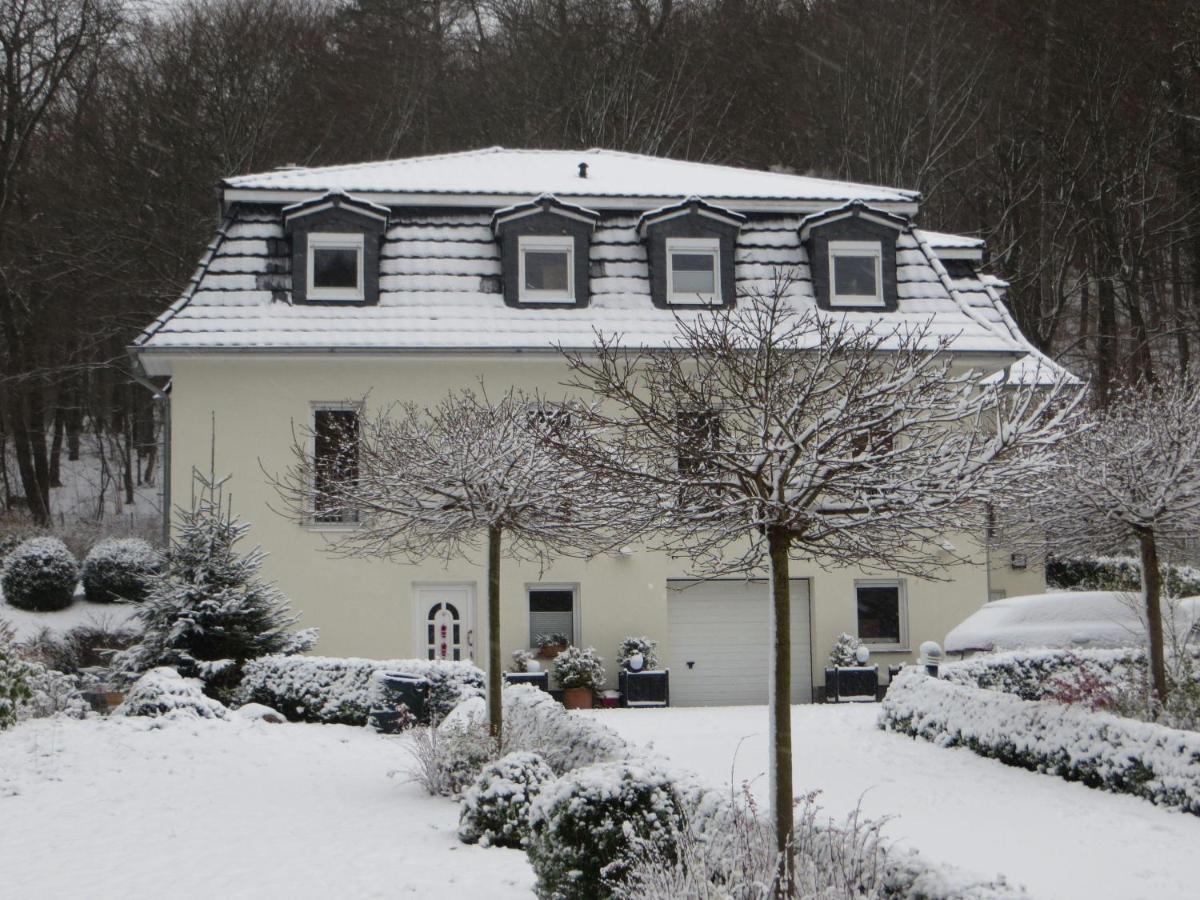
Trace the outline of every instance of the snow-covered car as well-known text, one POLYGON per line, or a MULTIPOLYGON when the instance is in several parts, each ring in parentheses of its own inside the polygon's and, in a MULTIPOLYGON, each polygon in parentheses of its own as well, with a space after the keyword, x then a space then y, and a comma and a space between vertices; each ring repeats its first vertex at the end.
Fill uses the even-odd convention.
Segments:
MULTIPOLYGON (((1012 597, 990 602, 953 629, 946 636, 944 648, 947 653, 960 653, 1033 648, 1106 647, 1127 647, 1146 642, 1141 597, 1139 592, 1094 591, 1078 592, 1065 591, 1012 597)), ((1200 597, 1165 602, 1181 635, 1200 620, 1200 597)))

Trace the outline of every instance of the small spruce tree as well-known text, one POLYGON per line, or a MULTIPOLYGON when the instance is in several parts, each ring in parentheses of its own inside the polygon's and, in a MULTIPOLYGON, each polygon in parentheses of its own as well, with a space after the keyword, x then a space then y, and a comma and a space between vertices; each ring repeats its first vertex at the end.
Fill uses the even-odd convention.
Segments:
POLYGON ((142 640, 115 658, 116 672, 132 678, 158 666, 172 666, 185 676, 202 678, 209 693, 220 698, 236 686, 244 662, 264 655, 302 653, 315 643, 316 630, 291 631, 299 618, 291 613, 286 597, 273 584, 262 581, 258 575, 265 553, 258 547, 241 554, 235 547, 249 529, 233 515, 223 491, 225 480, 193 471, 194 487, 191 509, 178 509, 175 533, 164 572, 151 577, 148 595, 137 615, 145 628, 142 640))
POLYGON ((830 654, 830 665, 834 667, 854 667, 859 665, 856 655, 856 651, 861 644, 860 639, 847 633, 842 633, 838 638, 830 654))

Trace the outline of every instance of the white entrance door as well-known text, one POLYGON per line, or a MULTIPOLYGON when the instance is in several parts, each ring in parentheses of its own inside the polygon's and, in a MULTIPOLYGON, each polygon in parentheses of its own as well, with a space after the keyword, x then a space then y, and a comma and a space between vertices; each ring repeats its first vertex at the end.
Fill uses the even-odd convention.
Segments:
POLYGON ((421 655, 430 660, 465 660, 473 657, 474 641, 474 587, 470 585, 423 585, 415 587, 416 635, 415 645, 421 655))
MULTIPOLYGON (((672 705, 686 706, 767 704, 768 700, 769 648, 769 589, 764 581, 714 580, 710 581, 669 581, 668 586, 668 663, 670 667, 670 697, 672 705)), ((812 686, 809 585, 806 578, 791 581, 792 702, 799 703, 812 702, 812 686)))

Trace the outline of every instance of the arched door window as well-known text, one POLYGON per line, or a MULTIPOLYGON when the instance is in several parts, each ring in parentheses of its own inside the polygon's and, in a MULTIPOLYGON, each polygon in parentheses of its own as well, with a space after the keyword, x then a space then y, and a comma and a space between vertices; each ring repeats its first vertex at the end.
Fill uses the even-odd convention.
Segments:
POLYGON ((427 644, 427 658, 431 660, 459 660, 463 658, 463 630, 459 610, 454 604, 443 601, 432 604, 428 609, 426 618, 427 644))

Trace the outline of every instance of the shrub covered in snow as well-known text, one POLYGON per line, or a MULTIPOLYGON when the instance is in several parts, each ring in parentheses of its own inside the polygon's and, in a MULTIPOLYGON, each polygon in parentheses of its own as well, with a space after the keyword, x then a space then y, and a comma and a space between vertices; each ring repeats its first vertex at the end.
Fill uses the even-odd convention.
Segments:
POLYGON ((654 853, 670 858, 676 854, 675 837, 685 824, 684 813, 677 798, 669 771, 657 764, 620 761, 582 767, 545 784, 530 808, 528 853, 537 881, 535 889, 538 897, 565 900, 611 897, 628 873, 638 849, 652 848, 654 853))
POLYGON ((1172 806, 1200 815, 1200 735, 1054 702, 1023 700, 1015 695, 956 684, 907 668, 894 680, 884 700, 880 718, 880 727, 933 741, 943 746, 963 746, 1011 765, 1053 774, 1097 788, 1136 795, 1158 804, 1172 806))
MULTIPOLYGON (((1097 557, 1048 558, 1046 565, 1046 578, 1048 586, 1073 591, 1119 591, 1136 592, 1141 590, 1141 563, 1134 557, 1097 557)), ((1187 566, 1162 566, 1164 595, 1172 597, 1185 597, 1200 594, 1200 570, 1187 566)))
POLYGON ((829 665, 833 667, 856 667, 860 665, 856 656, 856 652, 861 645, 861 641, 855 636, 845 633, 841 633, 836 641, 829 658, 829 665))
POLYGON ((941 677, 954 683, 1013 694, 1027 700, 1041 700, 1072 677, 1082 673, 1089 677, 1111 682, 1114 676, 1120 677, 1130 670, 1145 668, 1145 650, 1135 649, 1076 650, 1045 650, 1011 651, 978 656, 963 661, 948 663, 941 668, 941 677))
POLYGON ((17 705, 17 720, 62 716, 70 718, 85 718, 90 711, 90 706, 82 695, 73 677, 46 667, 38 663, 25 661, 28 697, 17 705))
POLYGON ((555 778, 554 773, 538 753, 517 750, 485 765, 476 779, 463 795, 458 833, 463 842, 522 848, 526 843, 529 831, 528 814, 532 801, 539 793, 543 785, 555 778))
POLYGON ((529 671, 529 663, 534 660, 534 655, 531 651, 522 648, 514 651, 511 656, 512 662, 512 671, 516 673, 524 673, 529 671))
POLYGON ((553 665, 553 674, 558 684, 563 688, 589 688, 593 690, 601 689, 606 677, 602 659, 598 655, 594 648, 582 648, 570 646, 556 656, 553 665))
POLYGON ((147 541, 137 538, 113 538, 102 541, 94 546, 84 560, 82 567, 82 582, 86 597, 90 602, 143 601, 148 589, 150 576, 159 571, 162 558, 147 541))
POLYGON ((211 719, 226 719, 229 713, 225 706, 204 694, 202 682, 198 679, 182 677, 176 670, 166 667, 158 667, 147 672, 138 679, 127 694, 123 703, 114 710, 114 715, 155 717, 169 715, 183 715, 211 719))
POLYGON ((28 666, 17 658, 15 649, 4 634, 0 634, 0 730, 10 727, 18 720, 18 707, 31 697, 28 683, 28 666))
POLYGON ((20 543, 7 557, 0 572, 0 579, 7 602, 18 608, 36 611, 52 611, 67 608, 73 601, 75 588, 79 578, 79 565, 62 540, 51 537, 36 537, 20 543))
POLYGON ((483 695, 484 673, 472 663, 416 659, 388 660, 303 656, 264 656, 246 663, 236 696, 239 701, 261 703, 279 711, 293 721, 333 724, 366 725, 369 710, 377 704, 379 687, 376 676, 387 671, 423 677, 430 682, 428 710, 434 719, 442 718, 463 699, 483 695))
POLYGON ((656 669, 660 663, 657 653, 658 642, 646 636, 630 636, 623 639, 618 647, 616 661, 618 666, 624 668, 633 656, 640 655, 643 659, 643 670, 649 670, 656 669))

